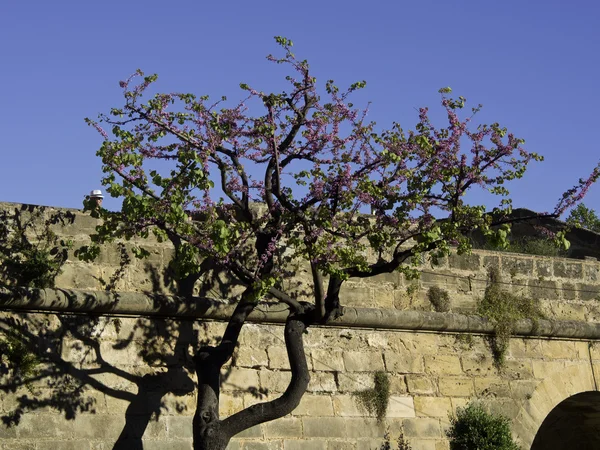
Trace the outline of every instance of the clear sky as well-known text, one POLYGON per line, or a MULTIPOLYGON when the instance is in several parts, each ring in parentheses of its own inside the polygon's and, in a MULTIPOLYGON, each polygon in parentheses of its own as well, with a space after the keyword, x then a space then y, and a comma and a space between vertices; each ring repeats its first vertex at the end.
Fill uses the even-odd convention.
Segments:
MULTIPOLYGON (((480 121, 501 123, 526 141, 526 149, 545 155, 546 161, 535 165, 513 188, 514 204, 541 211, 552 210, 561 193, 590 172, 600 158, 600 50, 600 2, 592 0, 522 0, 353 1, 207 1, 106 0, 99 2, 67 0, 7 0, 0 3, 0 200, 80 208, 84 194, 100 186, 100 160, 94 155, 102 139, 82 120, 121 105, 121 90, 117 83, 137 69, 160 74, 158 89, 237 98, 241 81, 265 91, 281 85, 282 74, 264 59, 277 49, 272 36, 282 35, 294 40, 296 55, 307 59, 319 80, 334 79, 342 85, 365 78, 369 84, 358 99, 372 102, 370 117, 383 127, 396 120, 409 129, 417 123, 417 107, 438 105, 438 88, 451 85, 455 94, 484 105, 480 121)), ((591 189, 586 204, 600 211, 600 184, 591 189)))

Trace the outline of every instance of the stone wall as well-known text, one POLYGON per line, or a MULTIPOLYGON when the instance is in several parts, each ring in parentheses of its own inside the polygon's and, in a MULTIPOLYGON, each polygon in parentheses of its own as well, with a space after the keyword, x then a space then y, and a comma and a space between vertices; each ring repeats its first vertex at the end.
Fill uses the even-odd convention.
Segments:
MULTIPOLYGON (((376 329, 312 327, 304 339, 311 373, 311 384, 299 407, 288 417, 251 429, 236 438, 229 448, 245 450, 347 449, 358 450, 377 449, 387 427, 394 438, 401 428, 415 450, 447 450, 448 413, 476 398, 512 419, 514 433, 527 449, 545 417, 558 403, 576 393, 597 390, 600 351, 587 339, 512 338, 505 368, 500 372, 493 364, 485 335, 376 329), (377 369, 389 374, 392 392, 385 421, 381 424, 359 407, 353 394, 371 387, 377 369)), ((5 378, 0 396, 0 410, 4 420, 19 420, 18 426, 0 428, 0 449, 104 450, 109 449, 191 449, 191 420, 195 407, 194 377, 188 346, 216 340, 225 326, 220 321, 106 315, 100 316, 12 312, 1 313, 0 324, 4 331, 15 329, 36 348, 42 361, 38 378, 27 386, 9 386, 5 378)), ((450 292, 453 311, 472 312, 486 285, 488 267, 499 266, 506 289, 540 298, 549 318, 598 321, 599 262, 478 251, 467 257, 451 257, 434 266, 427 262, 420 265, 421 279, 410 282, 398 274, 388 274, 360 282, 347 282, 342 293, 344 305, 389 309, 432 310, 425 293, 431 285, 442 287, 450 292)), ((290 376, 280 324, 246 324, 236 357, 223 373, 222 413, 226 416, 249 405, 282 393, 290 376)), ((150 240, 143 243, 152 255, 145 261, 132 260, 117 283, 117 291, 170 293, 170 284, 163 272, 174 251, 167 246, 150 240)), ((56 283, 58 287, 97 290, 119 269, 121 254, 116 246, 106 248, 95 264, 82 263, 71 255, 56 283)), ((56 227, 56 232, 74 240, 74 249, 87 243, 96 223, 89 216, 73 210, 74 223, 56 227)), ((228 281, 223 275, 213 275, 197 288, 217 299, 221 296, 228 281)), ((308 277, 308 272, 299 267, 297 278, 308 277)), ((2 204, 0 208, 14 208, 20 205, 2 204)))

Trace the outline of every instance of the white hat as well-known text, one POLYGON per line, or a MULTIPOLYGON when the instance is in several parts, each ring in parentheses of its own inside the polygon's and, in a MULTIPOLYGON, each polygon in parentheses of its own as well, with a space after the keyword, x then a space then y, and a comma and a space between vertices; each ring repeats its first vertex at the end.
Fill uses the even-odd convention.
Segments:
POLYGON ((98 198, 103 199, 102 191, 100 190, 92 190, 90 194, 90 198, 98 198))

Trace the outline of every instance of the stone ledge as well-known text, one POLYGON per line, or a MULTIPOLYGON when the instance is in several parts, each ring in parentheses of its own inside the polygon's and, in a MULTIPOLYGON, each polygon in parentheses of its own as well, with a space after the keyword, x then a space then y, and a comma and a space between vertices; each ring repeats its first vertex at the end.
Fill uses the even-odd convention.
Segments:
MULTIPOLYGON (((57 313, 64 312, 109 315, 123 315, 202 319, 225 321, 230 318, 235 306, 214 299, 197 297, 183 298, 173 296, 155 295, 132 292, 114 292, 83 290, 18 288, 14 290, 0 289, 0 310, 16 310, 34 312, 40 311, 57 313)), ((342 316, 326 325, 347 328, 351 327, 396 330, 406 330, 460 333, 493 334, 494 330, 492 323, 479 316, 453 313, 349 307, 344 307, 342 316)), ((518 336, 546 337, 580 339, 600 339, 600 323, 595 322, 539 320, 536 328, 530 320, 520 320, 515 325, 514 334, 518 336)), ((285 323, 288 313, 279 306, 272 308, 262 305, 260 310, 255 309, 249 317, 250 321, 260 323, 285 323)))

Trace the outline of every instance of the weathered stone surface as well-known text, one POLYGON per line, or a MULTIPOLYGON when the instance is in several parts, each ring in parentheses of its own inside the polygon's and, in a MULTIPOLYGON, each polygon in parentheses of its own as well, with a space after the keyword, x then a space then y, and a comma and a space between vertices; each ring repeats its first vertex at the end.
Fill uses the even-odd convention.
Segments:
POLYGON ((376 371, 384 371, 384 366, 381 352, 344 352, 343 357, 346 370, 351 372, 376 371))

